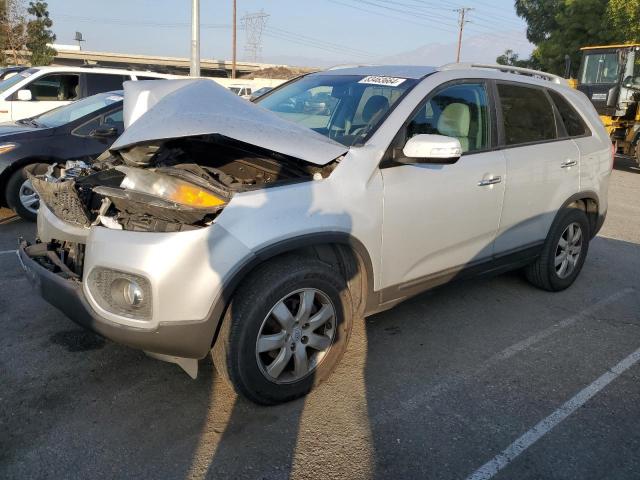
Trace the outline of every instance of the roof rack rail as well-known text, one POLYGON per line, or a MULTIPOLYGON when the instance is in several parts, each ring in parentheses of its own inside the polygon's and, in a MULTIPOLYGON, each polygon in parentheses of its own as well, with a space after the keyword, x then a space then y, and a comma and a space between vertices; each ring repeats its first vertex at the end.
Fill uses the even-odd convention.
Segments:
POLYGON ((379 66, 376 64, 337 64, 326 69, 329 71, 343 69, 351 68, 366 67, 379 66))
POLYGON ((450 63, 439 68, 442 70, 448 70, 470 68, 477 68, 498 70, 505 73, 511 73, 521 75, 525 75, 563 85, 568 85, 566 79, 554 74, 527 68, 506 65, 494 64, 468 63, 450 63))

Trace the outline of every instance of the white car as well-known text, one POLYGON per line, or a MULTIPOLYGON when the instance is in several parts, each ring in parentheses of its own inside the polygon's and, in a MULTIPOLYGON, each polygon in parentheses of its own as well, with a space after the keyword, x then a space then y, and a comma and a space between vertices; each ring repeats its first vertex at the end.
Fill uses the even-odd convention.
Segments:
POLYGON ((34 67, 22 71, 0 82, 0 122, 14 121, 32 117, 79 99, 99 93, 116 90, 121 90, 124 81, 133 80, 151 80, 173 78, 181 78, 174 75, 168 75, 151 72, 139 72, 120 69, 75 67, 34 67))
POLYGON ((176 362, 195 377, 199 360, 212 350, 215 366, 241 394, 258 403, 273 404, 302 396, 330 374, 344 353, 354 322, 440 284, 471 275, 523 268, 531 284, 552 292, 570 287, 582 269, 591 239, 602 226, 607 210, 607 188, 613 161, 612 144, 589 99, 553 75, 508 67, 456 65, 441 67, 371 66, 339 69, 307 75, 278 88, 255 104, 243 101, 209 80, 168 81, 157 87, 135 82, 125 85, 125 132, 94 166, 72 163, 54 168, 44 179, 32 178, 42 200, 38 221, 39 244, 20 246, 19 257, 44 298, 77 322, 111 339, 141 349, 160 359, 176 362), (327 95, 326 108, 319 109, 311 99, 317 91, 327 95))
POLYGON ((242 85, 233 85, 228 87, 230 91, 239 96, 245 99, 250 99, 252 95, 252 88, 248 86, 242 85))

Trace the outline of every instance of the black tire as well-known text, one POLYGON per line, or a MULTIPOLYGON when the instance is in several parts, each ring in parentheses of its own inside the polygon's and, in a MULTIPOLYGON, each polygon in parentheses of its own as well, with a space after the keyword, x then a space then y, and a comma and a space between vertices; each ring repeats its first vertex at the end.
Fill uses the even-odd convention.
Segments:
POLYGON ((48 166, 47 164, 32 164, 21 168, 12 174, 7 183, 6 188, 6 199, 7 205, 19 215, 22 219, 33 222, 37 219, 37 214, 27 209, 20 200, 20 190, 27 178, 26 169, 35 174, 40 174, 45 173, 48 166))
MULTIPOLYGON (((212 352, 213 360, 217 370, 234 388, 237 392, 257 404, 270 405, 286 402, 305 395, 330 375, 342 357, 347 346, 352 327, 353 310, 351 296, 345 279, 336 271, 317 259, 297 256, 286 256, 259 266, 239 287, 234 295, 223 319, 223 323, 212 352), (287 383, 278 383, 279 379, 268 378, 263 360, 265 353, 258 353, 258 339, 266 322, 273 322, 272 309, 283 299, 296 294, 301 289, 311 289, 318 292, 319 298, 329 300, 335 314, 326 324, 332 328, 332 341, 315 368, 303 378, 287 383)), ((278 355, 287 353, 294 340, 287 340, 284 347, 280 346, 278 355)), ((312 355, 317 352, 306 346, 301 350, 312 355)), ((287 365, 292 369, 296 360, 292 357, 287 365)), ((276 356, 275 349, 265 355, 276 356)), ((284 374, 294 374, 285 368, 284 374)), ((298 339, 304 339, 298 330, 298 339)), ((291 307, 291 313, 295 313, 295 307, 291 307)))
POLYGON ((568 207, 560 211, 552 225, 539 258, 533 263, 525 267, 525 275, 529 282, 539 288, 549 291, 561 291, 571 286, 579 274, 586 258, 588 251, 590 236, 590 229, 588 219, 584 211, 576 207, 568 207), (581 232, 581 249, 575 265, 570 273, 563 277, 558 273, 556 265, 556 256, 560 254, 562 248, 559 244, 561 238, 571 224, 579 225, 581 232))

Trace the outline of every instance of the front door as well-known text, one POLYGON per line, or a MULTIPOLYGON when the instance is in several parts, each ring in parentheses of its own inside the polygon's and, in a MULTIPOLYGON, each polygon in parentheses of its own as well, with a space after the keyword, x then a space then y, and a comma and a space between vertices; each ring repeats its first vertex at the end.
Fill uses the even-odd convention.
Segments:
POLYGON ((429 164, 401 165, 393 162, 381 168, 384 186, 382 268, 383 287, 388 287, 388 296, 407 296, 402 293, 441 278, 443 282, 454 277, 463 268, 490 259, 493 253, 493 244, 499 223, 505 186, 505 160, 501 151, 493 151, 493 111, 484 81, 448 84, 431 94, 395 139, 391 155, 397 155, 406 141, 414 135, 428 133, 459 138, 464 153, 456 163, 447 165, 429 164))
POLYGON ((11 113, 13 121, 31 117, 46 112, 80 98, 79 85, 79 74, 56 73, 44 75, 35 79, 23 88, 31 91, 32 100, 28 101, 21 101, 17 99, 17 92, 11 96, 11 113))

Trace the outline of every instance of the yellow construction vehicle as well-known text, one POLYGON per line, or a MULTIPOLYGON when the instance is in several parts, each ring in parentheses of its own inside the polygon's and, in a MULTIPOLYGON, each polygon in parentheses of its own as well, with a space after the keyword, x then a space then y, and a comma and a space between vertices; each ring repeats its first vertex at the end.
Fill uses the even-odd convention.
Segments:
POLYGON ((582 48, 583 56, 578 75, 576 88, 586 94, 594 105, 610 135, 611 139, 617 146, 618 153, 633 156, 640 166, 640 44, 617 45, 586 47, 582 48))

